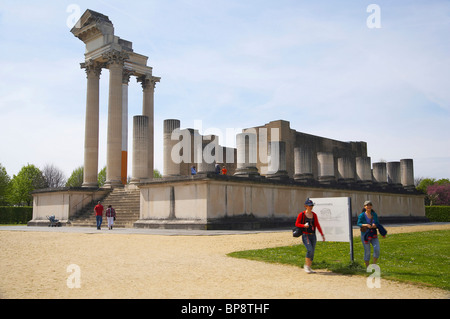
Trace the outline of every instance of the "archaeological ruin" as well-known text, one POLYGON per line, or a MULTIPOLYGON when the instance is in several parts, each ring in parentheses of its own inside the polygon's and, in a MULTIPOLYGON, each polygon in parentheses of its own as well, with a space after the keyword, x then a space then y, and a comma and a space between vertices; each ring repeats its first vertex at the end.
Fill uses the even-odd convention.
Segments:
POLYGON ((162 78, 154 76, 152 67, 147 66, 148 58, 133 51, 132 43, 115 35, 113 24, 106 15, 87 9, 71 32, 85 44, 85 58, 80 67, 86 71, 87 81, 83 187, 39 190, 33 193, 33 218, 28 225, 48 225, 47 215, 54 215, 65 225, 93 226, 93 204, 99 200, 116 208, 119 227, 199 229, 253 229, 292 226, 306 198, 337 197, 351 197, 354 219, 360 211, 365 200, 370 199, 383 221, 425 221, 424 197, 415 191, 413 159, 401 159, 391 162, 372 162, 365 141, 344 142, 296 131, 287 120, 278 120, 256 127, 246 128, 236 135, 236 148, 221 146, 220 136, 210 135, 202 136, 197 129, 181 127, 181 119, 168 119, 164 121, 163 144, 163 178, 154 179, 154 112, 158 110, 154 105, 155 84, 162 78), (108 129, 107 136, 107 175, 104 187, 99 188, 97 182, 99 142, 99 79, 103 68, 109 69, 108 129), (127 185, 128 145, 128 88, 130 77, 135 77, 142 86, 142 114, 133 115, 131 181, 127 185), (224 166, 228 170, 225 175, 220 171, 224 166), (196 175, 190 172, 195 165, 196 175))

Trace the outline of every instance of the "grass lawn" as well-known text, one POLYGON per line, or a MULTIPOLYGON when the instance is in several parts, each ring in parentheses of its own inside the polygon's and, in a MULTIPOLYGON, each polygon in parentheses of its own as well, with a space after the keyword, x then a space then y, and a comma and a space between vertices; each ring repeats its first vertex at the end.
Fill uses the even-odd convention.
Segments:
MULTIPOLYGON (((426 285, 450 290, 450 229, 440 231, 432 231, 397 234, 389 235, 385 238, 379 237, 381 252, 378 262, 381 272, 381 278, 426 285)), ((367 273, 364 265, 362 244, 359 236, 354 236, 354 262, 350 262, 350 254, 349 243, 333 242, 317 242, 313 265, 313 269, 327 269, 338 273, 362 275, 369 276, 373 272, 367 273)), ((267 262, 287 264, 303 267, 306 250, 299 238, 299 245, 235 252, 227 254, 232 257, 249 259, 267 262)))

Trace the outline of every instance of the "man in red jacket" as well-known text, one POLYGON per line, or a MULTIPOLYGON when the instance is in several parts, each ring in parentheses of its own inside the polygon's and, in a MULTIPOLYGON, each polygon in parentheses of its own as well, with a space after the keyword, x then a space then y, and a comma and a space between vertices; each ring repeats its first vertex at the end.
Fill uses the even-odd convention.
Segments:
POLYGON ((97 229, 101 229, 102 220, 103 210, 104 209, 99 200, 98 203, 95 207, 94 209, 96 217, 97 225, 97 229))

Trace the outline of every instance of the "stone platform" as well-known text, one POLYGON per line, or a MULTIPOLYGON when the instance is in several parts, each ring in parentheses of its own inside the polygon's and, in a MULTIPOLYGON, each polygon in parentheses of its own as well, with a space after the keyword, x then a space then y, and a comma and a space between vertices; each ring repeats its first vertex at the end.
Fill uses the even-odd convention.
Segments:
POLYGON ((380 220, 387 222, 426 222, 423 194, 401 190, 390 190, 373 188, 355 187, 339 185, 322 185, 315 183, 308 185, 297 183, 292 180, 277 181, 261 178, 256 179, 210 174, 206 174, 202 176, 188 177, 181 177, 177 179, 160 180, 140 185, 141 198, 140 219, 134 223, 134 227, 143 228, 186 229, 258 229, 284 227, 292 226, 299 212, 303 211, 303 204, 306 198, 333 197, 351 197, 352 207, 352 216, 355 221, 361 211, 364 201, 369 199, 373 202, 375 211, 379 212, 380 220))

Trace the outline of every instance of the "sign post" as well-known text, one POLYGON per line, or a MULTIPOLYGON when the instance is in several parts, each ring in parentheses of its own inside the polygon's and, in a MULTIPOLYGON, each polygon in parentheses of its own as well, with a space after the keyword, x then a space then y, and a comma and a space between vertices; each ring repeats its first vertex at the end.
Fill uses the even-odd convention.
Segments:
POLYGON ((310 198, 314 203, 314 211, 317 215, 324 234, 326 235, 327 241, 346 242, 350 242, 350 258, 352 262, 354 260, 353 243, 352 221, 351 210, 351 197, 335 197, 333 198, 310 198))

